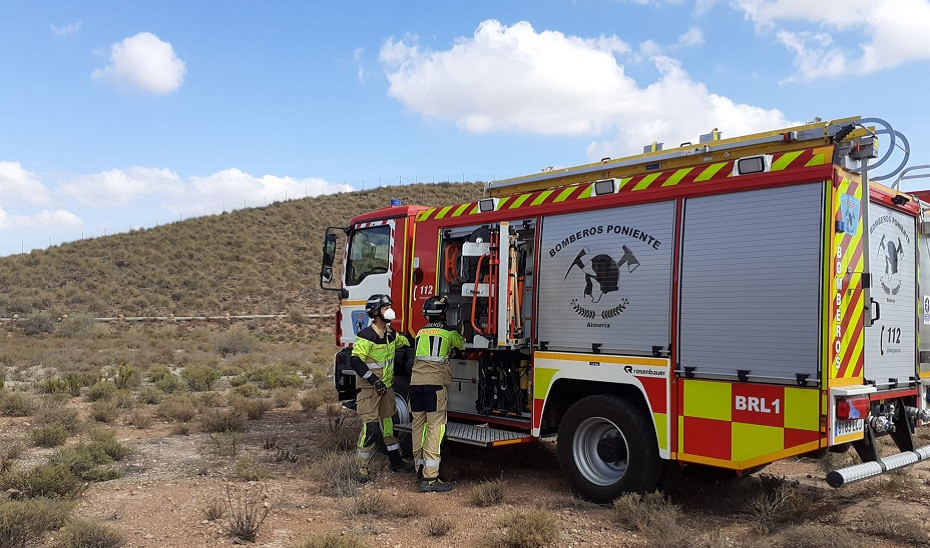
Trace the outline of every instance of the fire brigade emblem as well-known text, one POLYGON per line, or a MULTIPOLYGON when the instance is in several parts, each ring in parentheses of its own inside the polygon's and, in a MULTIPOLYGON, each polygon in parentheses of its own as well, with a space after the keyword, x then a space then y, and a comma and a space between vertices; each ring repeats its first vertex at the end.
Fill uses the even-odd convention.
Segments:
POLYGON ((356 335, 363 329, 367 326, 369 322, 369 318, 364 310, 356 310, 351 312, 351 318, 352 326, 353 330, 356 335))
POLYGON ((873 275, 878 277, 879 284, 884 293, 890 296, 897 295, 901 288, 903 282, 899 269, 904 259, 911 241, 908 233, 900 221, 889 215, 879 217, 870 227, 870 236, 879 240, 872 262, 873 275))
POLYGON ((614 259, 609 253, 593 254, 587 246, 583 247, 578 253, 564 275, 563 281, 567 280, 570 275, 577 276, 584 275, 584 288, 582 298, 576 298, 571 301, 572 308, 578 315, 588 319, 599 317, 603 319, 609 319, 615 317, 624 311, 629 303, 628 299, 620 298, 614 306, 598 311, 587 304, 595 305, 600 304, 605 297, 620 290, 621 273, 632 273, 640 264, 631 250, 625 245, 621 245, 622 252, 618 259, 614 259))
POLYGON ((854 197, 846 194, 844 194, 841 199, 841 211, 842 219, 844 224, 845 232, 853 234, 857 232, 860 214, 860 201, 854 197))

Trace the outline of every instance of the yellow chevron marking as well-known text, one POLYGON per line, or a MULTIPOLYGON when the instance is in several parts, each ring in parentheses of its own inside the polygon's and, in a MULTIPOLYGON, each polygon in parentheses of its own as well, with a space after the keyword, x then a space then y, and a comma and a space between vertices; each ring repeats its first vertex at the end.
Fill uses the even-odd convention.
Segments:
POLYGON ((547 190, 542 192, 531 202, 531 206, 539 205, 553 193, 553 190, 547 190))
POLYGON ((636 191, 648 188, 651 183, 655 181, 661 174, 661 173, 653 173, 646 176, 637 183, 632 189, 632 191, 636 191))
POLYGON ((713 164, 704 169, 695 179, 695 182, 700 182, 708 180, 714 177, 726 164, 726 162, 713 164))
POLYGON ((771 171, 778 171, 786 169, 795 159, 801 155, 803 151, 795 151, 791 152, 788 152, 782 155, 778 160, 774 161, 771 167, 771 171))
POLYGON ((577 199, 581 199, 590 197, 593 192, 594 186, 593 182, 592 184, 588 185, 577 198, 577 199))
POLYGON ((685 176, 691 172, 693 168, 683 168, 678 170, 669 177, 661 186, 665 187, 677 185, 685 176))
POLYGON ((455 217, 461 216, 464 212, 471 204, 469 203, 464 203, 466 204, 461 204, 452 214, 453 219, 455 217))
POLYGON ((480 208, 479 203, 475 202, 474 206, 468 213, 468 215, 473 215, 479 213, 480 213, 480 208))
POLYGON ((819 153, 815 153, 813 157, 805 165, 805 167, 820 165, 826 164, 826 152, 821 152, 819 153))
POLYGON ((558 196, 554 199, 554 203, 562 202, 569 198, 579 187, 577 186, 573 186, 566 188, 560 192, 558 196))
POLYGON ((436 220, 441 219, 445 217, 452 208, 454 206, 447 206, 440 209, 435 218, 436 220))
POLYGON ((428 219, 431 214, 435 211, 435 208, 431 208, 426 210, 419 213, 418 217, 418 221, 422 221, 428 219))
POLYGON ((621 179, 618 186, 618 190, 622 190, 626 184, 628 184, 632 179, 632 177, 626 177, 621 179))
POLYGON ((504 209, 505 205, 512 199, 512 196, 507 196, 499 199, 498 205, 497 209, 499 210, 504 209))
POLYGON ((509 209, 515 209, 521 207, 524 202, 532 195, 530 194, 523 194, 516 199, 509 207, 509 209))

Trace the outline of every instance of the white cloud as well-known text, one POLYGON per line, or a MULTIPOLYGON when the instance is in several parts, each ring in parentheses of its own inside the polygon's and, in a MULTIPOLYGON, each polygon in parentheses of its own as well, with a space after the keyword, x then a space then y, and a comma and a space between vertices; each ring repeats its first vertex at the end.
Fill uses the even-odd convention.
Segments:
POLYGON ((171 44, 148 32, 142 32, 110 46, 110 65, 102 69, 95 70, 92 75, 92 79, 107 81, 123 88, 133 88, 154 94, 169 94, 179 89, 186 73, 185 63, 177 56, 171 44))
POLYGON ((0 199, 7 203, 12 201, 19 202, 25 202, 33 204, 43 204, 48 202, 48 194, 45 187, 36 174, 25 170, 19 162, 0 161, 0 199))
POLYGON ((175 194, 183 192, 183 186, 178 176, 169 170, 162 168, 131 167, 126 170, 114 169, 99 173, 79 176, 63 182, 58 189, 60 193, 75 198, 82 204, 94 207, 118 207, 129 203, 142 195, 151 194, 175 194))
POLYGON ((65 37, 71 36, 75 34, 80 30, 82 22, 80 20, 75 22, 70 22, 64 25, 51 25, 51 29, 55 36, 60 38, 65 37))
POLYGON ((30 215, 9 215, 0 207, 0 230, 40 231, 58 233, 65 233, 79 229, 83 226, 83 222, 78 216, 67 210, 62 209, 46 210, 30 215))
POLYGON ((692 27, 680 36, 677 43, 677 46, 682 47, 687 47, 701 45, 704 43, 704 37, 702 31, 696 27, 692 27))
MULTIPOLYGON (((471 39, 460 39, 447 51, 422 51, 414 37, 387 41, 380 52, 390 84, 389 93, 412 110, 429 118, 452 120, 460 127, 471 132, 509 131, 539 134, 601 137, 612 132, 615 136, 589 145, 588 158, 614 157, 640 152, 642 145, 657 139, 672 143, 696 140, 698 135, 717 127, 730 136, 754 132, 789 124, 781 112, 739 103, 708 91, 705 85, 692 81, 675 60, 659 55, 651 57, 660 73, 658 80, 644 87, 626 75, 617 55, 633 55, 628 45, 616 36, 590 40, 548 31, 537 32, 525 21, 508 27, 491 20, 482 22, 471 39)), ((662 48, 646 42, 639 51, 659 53, 662 48)))
POLYGON ((190 212, 192 204, 212 210, 222 206, 227 210, 244 206, 251 207, 262 206, 275 201, 355 190, 353 187, 329 182, 318 178, 299 179, 269 175, 258 177, 244 172, 236 168, 229 168, 204 177, 192 176, 182 195, 166 202, 165 208, 174 213, 190 212))
POLYGON ((794 53, 798 73, 788 80, 812 80, 850 74, 865 74, 898 66, 911 61, 930 59, 930 42, 926 38, 930 32, 930 0, 848 0, 840 6, 830 2, 811 2, 807 0, 731 0, 732 5, 763 31, 774 31, 778 41, 794 53), (821 28, 817 31, 788 27, 788 25, 813 24, 821 28))

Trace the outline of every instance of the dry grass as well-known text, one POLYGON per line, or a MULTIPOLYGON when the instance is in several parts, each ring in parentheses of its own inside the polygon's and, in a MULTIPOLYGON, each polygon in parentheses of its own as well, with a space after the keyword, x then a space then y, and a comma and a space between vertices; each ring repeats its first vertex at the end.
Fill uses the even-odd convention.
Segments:
POLYGON ((359 490, 355 476, 358 470, 358 461, 354 455, 339 451, 334 451, 325 454, 313 462, 309 471, 310 475, 318 483, 320 495, 338 497, 354 496, 359 490))
POLYGON ((425 528, 426 533, 431 537, 438 538, 443 537, 450 533, 454 528, 454 523, 450 520, 444 517, 439 516, 428 519, 425 528))
POLYGON ((917 546, 927 546, 930 542, 927 525, 911 516, 888 514, 883 514, 864 521, 861 527, 863 531, 880 538, 906 543, 917 546))
POLYGON ((329 533, 311 535, 304 543, 300 545, 300 548, 363 548, 367 546, 360 536, 352 534, 341 535, 329 533))
POLYGON ((614 519, 622 526, 644 536, 651 546, 690 546, 693 535, 681 524, 682 516, 681 508, 668 500, 661 494, 657 492, 648 494, 625 494, 613 502, 612 507, 614 519))
POLYGON ((481 545, 489 547, 496 546, 507 548, 539 548, 556 545, 560 537, 558 522, 554 514, 544 510, 536 509, 525 511, 515 511, 507 514, 500 519, 499 523, 504 529, 482 540, 481 545))
POLYGON ((226 490, 226 508, 228 519, 227 533, 237 541, 255 542, 260 529, 268 515, 274 507, 274 503, 270 500, 263 486, 260 486, 256 489, 235 489, 227 485, 226 490))
POLYGON ((497 480, 485 481, 474 487, 470 493, 470 500, 475 506, 482 507, 488 507, 500 504, 504 501, 506 490, 505 482, 501 479, 497 480))
POLYGON ((807 523, 786 529, 783 534, 782 546, 793 548, 847 548, 853 546, 867 546, 872 544, 865 542, 861 535, 842 527, 819 524, 807 523))
POLYGON ((7 548, 22 548, 36 544, 46 533, 57 529, 64 525, 73 506, 70 501, 50 501, 41 499, 0 501, 0 546, 7 548))
POLYGON ((59 532, 58 547, 63 548, 119 548, 125 544, 125 537, 115 529, 99 523, 87 520, 72 520, 59 532))

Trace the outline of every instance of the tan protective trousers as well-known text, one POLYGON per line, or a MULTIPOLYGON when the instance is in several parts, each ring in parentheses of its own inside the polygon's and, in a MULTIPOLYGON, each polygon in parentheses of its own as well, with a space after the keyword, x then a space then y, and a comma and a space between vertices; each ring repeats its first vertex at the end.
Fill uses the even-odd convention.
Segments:
POLYGON ((357 455, 360 467, 367 467, 375 453, 377 436, 382 436, 388 451, 400 449, 398 441, 394 436, 393 427, 393 416, 396 412, 394 391, 392 387, 387 388, 383 395, 378 395, 377 390, 366 381, 360 383, 361 389, 356 398, 357 405, 356 410, 362 422, 362 427, 359 439, 357 455))
MULTIPOLYGON (((435 407, 430 396, 426 410, 418 410, 418 405, 411 400, 412 413, 412 422, 413 448, 415 464, 422 467, 423 479, 430 480, 438 477, 441 458, 440 454, 441 444, 444 435, 447 421, 448 392, 446 387, 440 387, 435 392, 435 407)), ((415 398, 413 392, 419 387, 411 386, 411 399, 415 398)))

